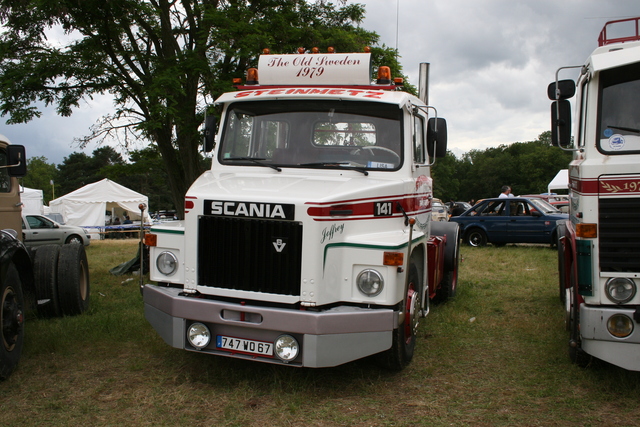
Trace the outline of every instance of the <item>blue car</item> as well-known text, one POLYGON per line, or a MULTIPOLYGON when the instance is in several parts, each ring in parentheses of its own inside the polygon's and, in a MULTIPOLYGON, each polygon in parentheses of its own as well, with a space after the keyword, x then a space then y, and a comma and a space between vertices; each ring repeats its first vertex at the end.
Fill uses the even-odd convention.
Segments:
POLYGON ((507 243, 544 243, 553 245, 557 243, 556 229, 558 221, 567 220, 569 215, 563 213, 542 199, 514 197, 516 198, 496 198, 483 200, 459 216, 450 218, 450 221, 460 223, 460 233, 467 244, 476 247, 483 246, 489 243, 496 245, 503 245, 507 243))

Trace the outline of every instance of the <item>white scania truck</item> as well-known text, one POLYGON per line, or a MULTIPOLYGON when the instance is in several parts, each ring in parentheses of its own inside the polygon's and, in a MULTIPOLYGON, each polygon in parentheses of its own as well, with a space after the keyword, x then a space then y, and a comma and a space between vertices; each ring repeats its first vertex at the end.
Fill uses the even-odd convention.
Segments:
MULTIPOLYGON (((145 317, 170 346, 191 351, 301 367, 331 367, 375 354, 391 369, 401 369, 412 359, 419 320, 428 313, 430 300, 445 300, 456 293, 459 247, 457 223, 431 223, 432 180, 429 172, 436 158, 446 154, 446 124, 425 101, 399 89, 387 66, 378 69, 378 78, 372 83, 371 53, 332 53, 261 55, 258 68, 248 70, 246 82, 215 100, 223 108, 217 135, 214 122, 207 120, 205 150, 215 149, 211 169, 194 182, 185 197, 185 221, 153 226, 145 241, 150 247, 151 280, 158 284, 143 286, 145 317)), ((422 78, 422 93, 426 95, 426 77, 422 78)))
POLYGON ((549 87, 548 95, 552 100, 552 141, 564 149, 573 151, 573 159, 569 166, 570 220, 559 227, 559 276, 560 298, 565 303, 567 328, 570 332, 569 351, 572 361, 581 365, 588 364, 592 356, 629 370, 640 371, 640 294, 637 289, 640 279, 640 17, 608 22, 599 36, 599 46, 581 66, 560 68, 576 68, 580 70, 577 81, 556 79, 549 87), (574 137, 571 137, 571 110, 569 100, 576 92, 574 137))

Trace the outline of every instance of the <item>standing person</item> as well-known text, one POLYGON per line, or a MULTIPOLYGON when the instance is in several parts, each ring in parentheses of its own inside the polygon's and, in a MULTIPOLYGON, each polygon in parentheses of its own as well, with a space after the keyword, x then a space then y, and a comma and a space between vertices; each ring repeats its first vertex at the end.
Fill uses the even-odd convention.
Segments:
POLYGON ((512 197, 514 196, 511 194, 511 187, 506 185, 501 188, 501 194, 497 197, 501 198, 505 198, 512 197))

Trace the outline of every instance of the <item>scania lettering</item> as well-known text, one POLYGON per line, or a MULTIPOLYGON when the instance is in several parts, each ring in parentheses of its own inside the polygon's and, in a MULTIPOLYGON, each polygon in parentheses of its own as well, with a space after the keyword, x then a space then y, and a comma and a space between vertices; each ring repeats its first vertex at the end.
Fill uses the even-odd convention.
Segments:
POLYGON ((388 67, 381 67, 373 84, 370 52, 350 54, 261 55, 257 69, 248 70, 246 83, 237 85, 238 92, 224 93, 216 101, 222 112, 217 133, 213 119, 206 119, 205 151, 213 151, 212 168, 195 181, 185 196, 185 220, 153 226, 146 239, 150 247, 151 281, 143 289, 146 318, 168 345, 189 351, 299 367, 330 367, 373 355, 392 370, 404 368, 413 357, 420 321, 429 313, 431 301, 444 301, 456 293, 459 256, 459 240, 457 224, 430 222, 433 183, 429 173, 435 161, 446 154, 446 123, 425 100, 400 90, 400 82, 391 81, 388 67))
POLYGON ((565 307, 565 323, 570 336, 569 351, 572 362, 586 366, 594 357, 629 370, 640 371, 640 295, 637 291, 640 277, 640 17, 607 22, 600 34, 598 46, 583 65, 559 68, 555 81, 549 86, 548 95, 552 101, 552 143, 573 152, 573 159, 569 166, 570 219, 558 227, 559 295, 565 307), (571 108, 569 99, 577 93, 574 131, 571 137, 571 108), (578 71, 577 83, 573 79, 559 80, 558 75, 568 70, 578 71))

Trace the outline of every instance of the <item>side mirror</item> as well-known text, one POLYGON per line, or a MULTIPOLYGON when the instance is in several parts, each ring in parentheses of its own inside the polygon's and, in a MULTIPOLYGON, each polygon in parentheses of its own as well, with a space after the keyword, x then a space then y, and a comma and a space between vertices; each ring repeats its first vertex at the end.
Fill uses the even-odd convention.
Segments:
POLYGON ((446 156, 447 146, 447 126, 445 118, 431 118, 428 120, 427 131, 427 152, 430 158, 436 157, 437 158, 442 158, 446 156))
POLYGON ((26 154, 24 145, 8 145, 6 149, 7 151, 7 167, 9 176, 14 177, 24 177, 27 173, 26 154))
POLYGON ((549 99, 553 101, 560 100, 564 100, 572 98, 575 94, 576 90, 576 86, 574 81, 570 79, 565 80, 561 80, 557 82, 557 86, 555 81, 548 85, 548 91, 547 89, 549 99))
POLYGON ((560 100, 558 101, 554 101, 551 106, 551 141, 554 146, 558 146, 564 148, 571 146, 571 103, 567 100, 560 100))
POLYGON ((211 115, 205 117, 204 142, 204 152, 211 152, 215 146, 215 137, 217 121, 215 116, 211 115))

